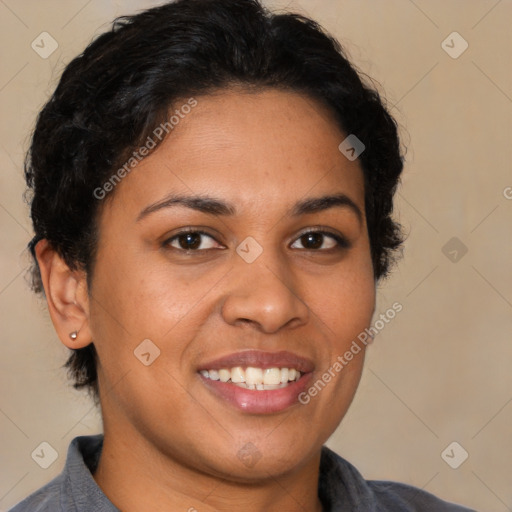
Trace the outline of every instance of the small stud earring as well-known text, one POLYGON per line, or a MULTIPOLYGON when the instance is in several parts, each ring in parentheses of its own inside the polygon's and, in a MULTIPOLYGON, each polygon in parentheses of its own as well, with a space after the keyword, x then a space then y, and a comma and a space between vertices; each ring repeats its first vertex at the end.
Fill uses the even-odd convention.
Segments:
POLYGON ((74 341, 77 339, 78 332, 76 331, 73 332, 69 334, 70 338, 74 341))

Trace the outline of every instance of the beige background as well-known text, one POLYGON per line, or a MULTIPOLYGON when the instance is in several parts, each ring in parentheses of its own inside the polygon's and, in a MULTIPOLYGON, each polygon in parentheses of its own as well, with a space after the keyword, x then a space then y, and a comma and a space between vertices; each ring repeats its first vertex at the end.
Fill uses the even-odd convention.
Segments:
MULTIPOLYGON (((512 0, 299 0, 268 3, 310 14, 341 40, 353 60, 380 83, 403 129, 404 141, 408 147, 407 164, 397 202, 397 215, 410 233, 403 258, 392 277, 379 288, 377 312, 383 312, 398 300, 404 309, 382 330, 371 347, 359 392, 348 414, 328 444, 357 466, 366 478, 398 480, 419 486, 444 498, 487 512, 512 511, 512 269, 512 143, 512 0), (447 466, 440 453, 455 440, 469 453, 469 457, 457 470, 447 466), (462 55, 454 60, 442 49, 441 42, 455 30, 470 44, 462 55), (458 262, 451 261, 441 249, 454 236, 469 250, 458 262)), ((59 343, 43 304, 31 295, 23 275, 28 261, 24 249, 32 233, 23 199, 22 159, 37 112, 53 89, 64 65, 96 35, 105 30, 113 17, 157 4, 153 1, 60 0, 1 0, 0 143, 0 340, 1 423, 0 510, 5 510, 62 471, 68 443, 77 435, 100 432, 101 421, 87 398, 71 389, 61 368, 67 352, 59 343), (60 47, 46 60, 31 49, 31 43, 43 30, 52 34, 60 47), (31 452, 45 440, 60 454, 46 471, 33 462, 31 452)))

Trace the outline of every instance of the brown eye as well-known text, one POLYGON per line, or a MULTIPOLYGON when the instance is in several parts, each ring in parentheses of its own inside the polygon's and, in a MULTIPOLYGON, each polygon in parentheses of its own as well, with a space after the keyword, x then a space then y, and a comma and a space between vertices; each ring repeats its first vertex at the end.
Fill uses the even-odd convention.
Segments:
POLYGON ((341 249, 350 247, 349 242, 343 237, 333 233, 322 231, 310 231, 301 235, 294 244, 294 245, 299 241, 305 250, 316 250, 325 251, 338 248, 341 249))
POLYGON ((178 250, 191 251, 200 251, 214 248, 219 245, 211 235, 201 231, 183 231, 168 239, 164 242, 164 246, 173 248, 178 250))
POLYGON ((320 233, 307 233, 300 238, 301 242, 306 248, 311 249, 317 249, 321 248, 324 240, 324 235, 320 233))
POLYGON ((188 234, 180 235, 177 239, 180 248, 187 250, 192 249, 198 249, 201 244, 201 235, 197 233, 186 233, 188 234))

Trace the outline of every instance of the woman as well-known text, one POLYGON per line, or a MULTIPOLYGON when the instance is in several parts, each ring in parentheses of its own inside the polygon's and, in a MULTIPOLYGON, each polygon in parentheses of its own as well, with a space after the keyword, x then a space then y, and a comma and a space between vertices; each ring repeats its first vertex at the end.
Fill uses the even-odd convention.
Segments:
POLYGON ((468 511, 410 486, 389 482, 365 481, 353 466, 323 445, 347 412, 360 379, 378 282, 387 275, 404 237, 392 217, 392 200, 403 166, 396 126, 375 91, 363 83, 339 46, 312 21, 296 15, 271 15, 255 0, 183 0, 119 20, 68 65, 52 98, 39 115, 26 167, 35 235, 30 245, 35 260, 34 289, 45 293, 51 317, 60 339, 72 352, 67 364, 78 388, 88 388, 101 407, 104 435, 78 437, 71 443, 64 473, 14 508, 15 512, 32 510, 101 511, 179 510, 198 511, 468 511))

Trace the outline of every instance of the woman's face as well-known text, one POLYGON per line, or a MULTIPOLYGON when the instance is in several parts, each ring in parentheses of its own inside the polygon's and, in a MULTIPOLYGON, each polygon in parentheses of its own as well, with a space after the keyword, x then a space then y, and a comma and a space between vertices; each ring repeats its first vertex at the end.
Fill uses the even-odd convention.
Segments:
POLYGON ((257 93, 225 91, 214 96, 197 97, 197 106, 178 123, 166 140, 122 180, 100 214, 97 261, 90 291, 90 327, 99 358, 99 383, 106 435, 121 436, 124 443, 148 450, 154 449, 178 464, 213 475, 239 480, 283 474, 314 456, 345 415, 360 379, 365 350, 358 354, 305 404, 298 400, 299 393, 306 391, 347 351, 359 333, 369 326, 374 309, 375 288, 365 216, 363 175, 358 161, 350 161, 337 149, 345 137, 327 110, 315 101, 294 93, 269 90, 257 93), (257 384, 264 374, 267 382, 282 382, 288 372, 288 384, 251 390, 224 379, 231 378, 257 384), (301 379, 289 381, 292 373, 282 368, 301 370, 301 379))

